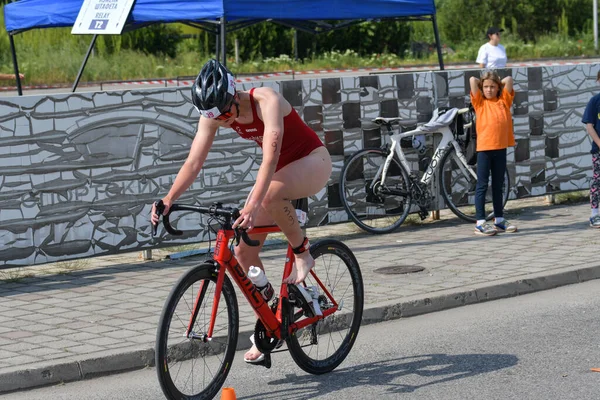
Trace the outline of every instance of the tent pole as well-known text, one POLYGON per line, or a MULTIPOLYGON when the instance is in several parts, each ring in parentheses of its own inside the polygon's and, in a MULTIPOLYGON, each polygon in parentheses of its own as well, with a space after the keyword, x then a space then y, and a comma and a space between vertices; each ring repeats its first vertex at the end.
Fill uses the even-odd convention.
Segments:
POLYGON ((220 59, 220 31, 217 31, 215 34, 215 59, 218 60, 220 59))
POLYGON ((11 48, 13 64, 14 68, 15 76, 17 87, 18 95, 21 96, 23 95, 22 91, 21 80, 20 80, 18 64, 17 59, 13 35, 9 33, 9 39, 11 48))
POLYGON ((436 14, 432 15, 432 19, 437 50, 440 69, 440 70, 444 70, 444 66, 442 54, 441 46, 438 28, 437 23, 436 14))
POLYGON ((97 39, 97 35, 93 35, 93 37, 85 57, 77 75, 76 79, 72 88, 72 92, 75 92, 81 77, 84 69, 90 56, 93 49, 96 41, 97 39))
POLYGON ((226 65, 226 21, 225 17, 221 17, 220 30, 221 49, 222 63, 225 67, 226 65))

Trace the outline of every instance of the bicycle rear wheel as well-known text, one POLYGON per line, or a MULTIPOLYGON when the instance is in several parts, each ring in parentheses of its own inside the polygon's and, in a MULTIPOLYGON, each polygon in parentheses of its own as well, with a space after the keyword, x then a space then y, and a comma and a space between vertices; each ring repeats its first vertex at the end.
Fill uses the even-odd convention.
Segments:
MULTIPOLYGON (((442 195, 446 203, 452 212, 460 218, 468 222, 476 222, 475 201, 475 194, 477 179, 469 173, 465 174, 459 165, 464 167, 457 155, 454 147, 451 147, 444 156, 441 162, 440 185, 442 195)), ((485 214, 487 220, 491 220, 494 216, 492 204, 492 200, 491 179, 490 179, 486 197, 485 214)), ((510 192, 510 179, 508 169, 507 169, 504 177, 503 190, 503 206, 506 205, 510 192)), ((477 167, 472 167, 475 172, 477 167)))
POLYGON ((378 234, 391 232, 398 228, 408 216, 411 204, 410 183, 408 173, 398 160, 394 157, 388 169, 385 186, 381 184, 381 171, 389 151, 378 148, 379 149, 364 149, 354 153, 345 164, 341 172, 340 183, 340 192, 341 200, 350 218, 361 228, 369 233, 378 234))
POLYGON ((156 341, 156 364, 158 379, 165 396, 169 399, 211 399, 217 395, 229 372, 236 349, 238 333, 238 307, 234 289, 229 278, 225 275, 218 307, 212 340, 206 340, 213 306, 217 275, 213 262, 206 262, 191 269, 180 278, 171 291, 164 306, 159 322, 156 341), (196 316, 192 329, 193 335, 186 335, 188 325, 195 312, 196 316))
POLYGON ((320 308, 324 311, 332 307, 334 300, 338 306, 338 310, 317 323, 298 330, 289 336, 286 341, 291 355, 298 366, 305 371, 312 374, 321 374, 329 372, 336 368, 348 355, 356 339, 360 327, 363 309, 364 295, 362 278, 358 262, 349 248, 339 241, 328 239, 314 243, 310 249, 316 263, 313 270, 331 296, 327 296, 311 272, 305 281, 307 286, 316 286, 320 294, 319 299, 320 308))

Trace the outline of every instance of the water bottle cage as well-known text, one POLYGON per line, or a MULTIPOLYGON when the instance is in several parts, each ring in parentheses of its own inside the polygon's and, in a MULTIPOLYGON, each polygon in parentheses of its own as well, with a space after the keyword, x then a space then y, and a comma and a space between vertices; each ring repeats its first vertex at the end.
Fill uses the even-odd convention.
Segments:
POLYGON ((266 286, 260 287, 257 286, 256 288, 262 296, 265 301, 269 301, 274 295, 274 291, 273 287, 269 282, 266 286))

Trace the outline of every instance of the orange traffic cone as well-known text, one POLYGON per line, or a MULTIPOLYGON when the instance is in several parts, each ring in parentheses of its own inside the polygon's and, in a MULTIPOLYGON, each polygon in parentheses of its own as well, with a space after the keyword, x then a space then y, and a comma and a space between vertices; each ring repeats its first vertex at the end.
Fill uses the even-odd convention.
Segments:
POLYGON ((235 391, 233 388, 225 387, 227 388, 223 388, 222 393, 221 400, 234 400, 238 399, 236 397, 235 391))

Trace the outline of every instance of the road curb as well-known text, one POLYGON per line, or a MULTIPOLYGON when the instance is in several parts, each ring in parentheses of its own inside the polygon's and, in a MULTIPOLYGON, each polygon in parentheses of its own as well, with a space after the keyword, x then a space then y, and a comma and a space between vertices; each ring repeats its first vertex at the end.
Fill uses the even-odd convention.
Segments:
MULTIPOLYGON (((426 295, 417 295, 405 298, 401 301, 392 301, 367 308, 363 313, 363 325, 437 312, 462 306, 517 296, 600 278, 600 265, 582 268, 578 267, 565 268, 552 273, 531 274, 517 278, 500 280, 492 284, 487 283, 464 286, 458 290, 450 289, 426 295)), ((87 359, 32 369, 16 370, 0 374, 0 394, 21 390, 80 380, 154 366, 154 348, 149 348, 87 359)), ((237 350, 249 348, 251 331, 239 331, 237 350)))
POLYGON ((478 285, 470 285, 462 287, 459 291, 452 289, 436 292, 426 295, 417 295, 405 298, 400 302, 393 301, 365 309, 363 315, 363 325, 436 312, 458 307, 527 294, 558 287, 583 282, 600 278, 600 265, 582 268, 573 267, 549 274, 532 274, 513 279, 500 280, 492 284, 486 283, 478 285))
POLYGON ((78 361, 46 366, 32 369, 16 370, 0 374, 0 394, 39 387, 87 379, 95 377, 144 368, 154 365, 154 348, 141 350, 136 350, 78 361))

